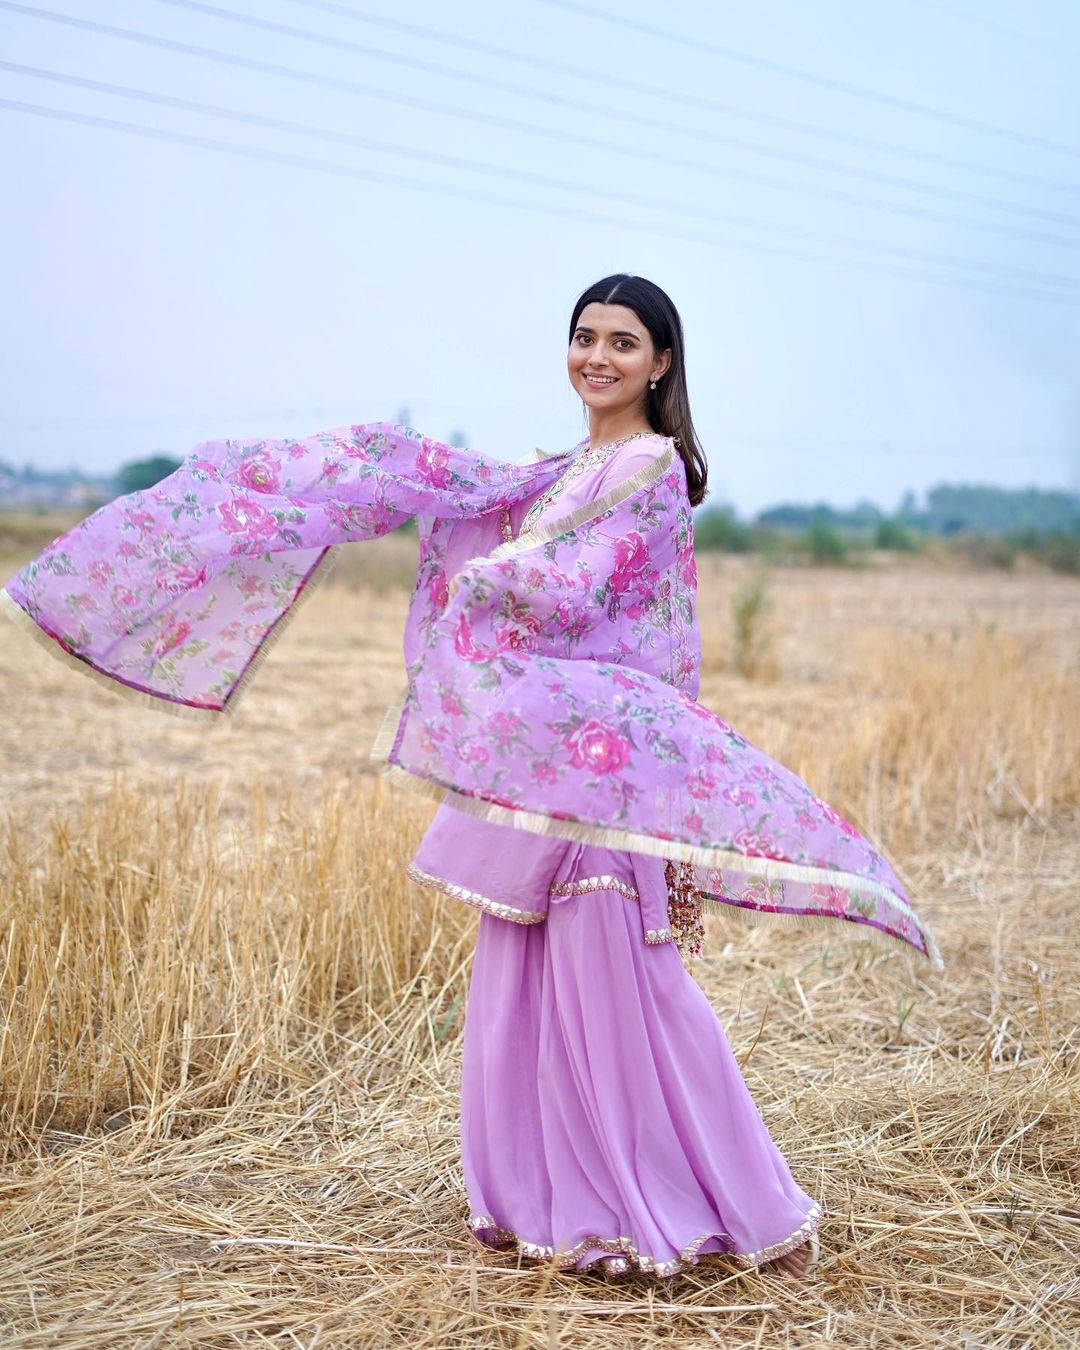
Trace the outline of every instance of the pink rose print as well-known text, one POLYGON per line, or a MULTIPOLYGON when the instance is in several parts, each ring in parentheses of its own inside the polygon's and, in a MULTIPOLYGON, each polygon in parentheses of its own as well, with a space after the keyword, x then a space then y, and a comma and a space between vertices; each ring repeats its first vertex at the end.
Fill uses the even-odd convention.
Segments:
POLYGON ((830 913, 839 914, 846 913, 848 906, 848 896, 835 885, 815 884, 811 886, 811 897, 814 902, 825 907, 830 913))
POLYGON ((129 540, 122 540, 117 546, 116 551, 118 556, 126 558, 131 557, 142 557, 141 552, 136 544, 129 540))
POLYGON ((768 841, 758 833, 744 826, 733 837, 733 843, 737 851, 747 856, 764 857, 770 856, 768 849, 768 841))
POLYGON ((445 572, 440 569, 432 574, 428 583, 428 592, 432 607, 440 611, 445 608, 449 599, 449 590, 445 572))
POLYGON ((458 717, 464 715, 464 709, 460 699, 455 694, 445 693, 441 697, 440 704, 441 710, 447 714, 454 717, 458 717))
POLYGON ((196 570, 186 563, 172 569, 167 569, 158 574, 155 579, 156 588, 169 594, 176 595, 204 584, 207 577, 207 569, 205 565, 196 570))
POLYGON ((708 799, 715 792, 716 781, 707 771, 700 769, 687 778, 687 788, 690 795, 700 800, 708 799))
POLYGON ((443 446, 432 444, 425 440, 421 445, 417 458, 417 473, 420 479, 437 488, 445 488, 451 484, 451 474, 447 467, 449 457, 447 449, 443 446))
POLYGON ((153 649, 153 655, 158 658, 183 644, 190 634, 190 624, 185 620, 173 620, 166 628, 160 636, 153 649))
POLYGON ((858 837, 858 830, 829 804, 819 801, 818 806, 824 818, 837 827, 844 833, 851 837, 858 837))
POLYGON ((743 787, 728 787, 722 791, 721 796, 732 804, 739 807, 756 805, 757 798, 754 793, 743 787))
POLYGON ((279 486, 279 469, 276 462, 266 450, 260 449, 246 455, 239 464, 237 476, 243 486, 253 491, 264 493, 276 493, 279 486))
POLYGON ((539 628, 539 620, 530 615, 516 622, 505 623, 494 627, 494 634, 498 650, 534 651, 536 647, 536 634, 539 628))
POLYGON ((117 584, 112 588, 111 597, 113 604, 118 607, 130 607, 136 604, 136 594, 129 588, 121 584, 117 584))
POLYGON ((480 743, 472 740, 466 740, 459 743, 457 748, 462 760, 466 763, 482 765, 487 763, 490 757, 487 748, 480 743))
POLYGON ((489 724, 489 729, 494 736, 500 749, 509 748, 527 729, 527 723, 521 718, 513 714, 500 712, 491 717, 489 724))
POLYGON ((572 730, 564 740, 564 744, 571 753, 571 763, 576 768, 587 768, 595 772, 604 773, 619 772, 630 759, 631 743, 621 733, 596 718, 585 720, 572 730))
POLYGON ((649 569, 650 557, 647 545, 641 535, 636 531, 630 531, 626 537, 617 539, 615 545, 615 563, 611 576, 611 588, 617 595, 630 589, 638 578, 642 577, 649 569))
POLYGON ((211 461, 199 456, 194 456, 187 463, 187 468, 192 471, 206 475, 211 481, 218 481, 221 475, 219 466, 211 461))
POLYGON ((98 584, 106 584, 112 575, 114 570, 111 564, 103 559, 96 559, 88 566, 88 578, 98 584))
POLYGON ((722 747, 709 744, 706 748, 706 761, 712 764, 727 764, 727 756, 722 747))
POLYGON ((641 689, 641 683, 627 676, 620 670, 616 669, 612 676, 613 682, 626 689, 641 689))
POLYGON ((684 825, 690 833, 701 834, 703 827, 703 820, 701 815, 696 812, 690 812, 684 818, 684 825))
POLYGON ((217 508, 225 531, 235 536, 235 541, 231 552, 259 552, 263 543, 276 534, 276 525, 272 516, 258 503, 248 498, 234 497, 227 502, 219 504, 217 508))
POLYGON ((818 818, 802 807, 795 811, 795 819, 797 824, 801 827, 808 830, 817 829, 819 822, 818 818))
POLYGON ((474 642, 472 629, 464 613, 460 613, 455 628, 454 646, 457 654, 468 661, 480 661, 489 659, 498 654, 495 648, 480 646, 474 642))
POLYGON ((558 779, 558 774, 554 767, 543 761, 533 762, 532 769, 533 781, 538 784, 554 784, 558 779))
POLYGON ((254 574, 248 574, 244 578, 240 586, 241 593, 246 599, 262 593, 265 587, 262 579, 254 574))
POLYGON ((130 512, 127 517, 128 522, 136 527, 142 536, 154 531, 155 524, 155 517, 149 512, 138 512, 130 512))
POLYGON ((696 586, 698 578, 692 542, 678 551, 677 563, 680 573, 680 578, 685 585, 692 588, 696 586))

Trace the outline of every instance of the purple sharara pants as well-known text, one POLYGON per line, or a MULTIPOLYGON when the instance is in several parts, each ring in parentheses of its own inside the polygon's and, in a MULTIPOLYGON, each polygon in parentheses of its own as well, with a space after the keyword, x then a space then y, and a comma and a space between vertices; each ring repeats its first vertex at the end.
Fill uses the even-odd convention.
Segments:
POLYGON ((444 808, 411 867, 414 878, 430 885, 459 869, 441 888, 487 910, 481 917, 466 1011, 461 1094, 463 1171, 472 1233, 487 1246, 513 1246, 524 1255, 582 1268, 601 1260, 610 1272, 636 1267, 669 1277, 708 1252, 729 1252, 743 1265, 757 1265, 805 1242, 821 1218, 819 1208, 795 1182, 751 1097, 720 1021, 672 942, 644 940, 642 912, 658 898, 642 893, 663 870, 641 865, 659 862, 604 847, 549 839, 466 819, 444 808), (519 901, 526 876, 549 883, 553 857, 558 860, 543 921, 508 920, 490 909, 491 891, 513 889, 499 876, 512 869, 519 901))

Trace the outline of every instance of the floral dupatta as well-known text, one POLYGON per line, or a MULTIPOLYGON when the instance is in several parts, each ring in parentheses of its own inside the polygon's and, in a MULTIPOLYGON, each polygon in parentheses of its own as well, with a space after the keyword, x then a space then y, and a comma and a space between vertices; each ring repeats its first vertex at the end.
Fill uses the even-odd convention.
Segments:
POLYGON ((567 454, 522 467, 442 444, 401 426, 373 422, 300 439, 204 442, 157 487, 113 500, 61 537, 7 582, 0 608, 22 621, 55 653, 116 688, 186 715, 213 717, 232 710, 270 645, 342 543, 379 537, 415 515, 420 531, 419 564, 405 630, 406 689, 385 719, 371 754, 391 776, 482 818, 540 833, 681 860, 702 900, 807 923, 832 918, 849 930, 895 937, 941 966, 935 946, 887 861, 856 829, 798 778, 696 700, 701 656, 691 513, 682 462, 671 440, 655 458, 595 501, 510 539, 510 509, 534 499, 566 467, 567 454), (462 583, 450 600, 449 578, 460 573, 462 583))

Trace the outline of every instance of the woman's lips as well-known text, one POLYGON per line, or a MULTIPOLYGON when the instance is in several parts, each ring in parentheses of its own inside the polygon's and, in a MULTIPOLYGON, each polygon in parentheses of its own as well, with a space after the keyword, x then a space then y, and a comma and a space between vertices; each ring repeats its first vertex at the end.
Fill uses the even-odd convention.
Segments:
POLYGON ((617 377, 594 377, 586 373, 584 377, 586 381, 591 387, 599 389, 611 387, 617 381, 617 377))

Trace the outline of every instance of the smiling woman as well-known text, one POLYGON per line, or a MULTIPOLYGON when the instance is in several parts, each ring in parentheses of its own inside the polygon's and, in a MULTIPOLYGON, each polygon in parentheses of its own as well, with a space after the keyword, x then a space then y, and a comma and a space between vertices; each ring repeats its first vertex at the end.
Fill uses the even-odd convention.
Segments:
POLYGON ((644 278, 613 276, 586 290, 573 310, 567 371, 589 414, 590 437, 571 449, 526 466, 507 463, 388 423, 359 423, 300 439, 204 442, 161 484, 112 501, 51 544, 7 582, 0 608, 60 659, 127 696, 183 715, 214 719, 231 712, 287 623, 343 544, 377 537, 416 517, 420 556, 403 639, 407 688, 386 716, 370 756, 395 781, 432 796, 440 807, 408 870, 414 880, 482 911, 466 1017, 462 1088, 462 1141, 469 1230, 483 1243, 573 1267, 670 1275, 716 1252, 749 1267, 776 1260, 797 1276, 809 1263, 821 1212, 791 1176, 744 1084, 717 1016, 681 961, 700 947, 702 906, 899 942, 940 965, 932 939, 881 852, 809 786, 698 701, 701 658, 691 506, 703 496, 707 469, 689 415, 680 320, 668 296, 644 278))

